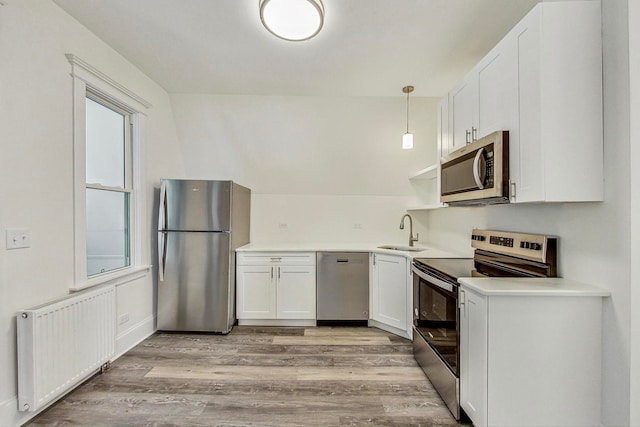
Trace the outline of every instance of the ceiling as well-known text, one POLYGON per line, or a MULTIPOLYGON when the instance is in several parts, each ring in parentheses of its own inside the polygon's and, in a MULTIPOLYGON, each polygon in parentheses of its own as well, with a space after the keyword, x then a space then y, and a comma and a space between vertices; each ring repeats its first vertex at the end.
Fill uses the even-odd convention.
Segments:
POLYGON ((323 0, 326 12, 324 29, 315 38, 302 42, 287 42, 273 36, 261 25, 258 9, 259 0, 53 0, 60 6, 170 93, 252 94, 257 95, 403 96, 402 87, 409 84, 416 86, 414 96, 442 96, 529 11, 539 0, 323 0))

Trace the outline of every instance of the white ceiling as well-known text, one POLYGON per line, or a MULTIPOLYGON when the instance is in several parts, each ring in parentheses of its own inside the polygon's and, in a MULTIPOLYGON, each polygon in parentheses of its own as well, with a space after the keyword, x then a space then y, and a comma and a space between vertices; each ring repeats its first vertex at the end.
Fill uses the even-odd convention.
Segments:
POLYGON ((289 95, 402 96, 402 87, 410 83, 415 86, 414 96, 441 96, 510 30, 539 0, 323 0, 326 12, 325 25, 320 34, 307 42, 287 42, 274 37, 263 28, 258 13, 259 0, 53 0, 61 7, 171 93, 191 93, 289 95))

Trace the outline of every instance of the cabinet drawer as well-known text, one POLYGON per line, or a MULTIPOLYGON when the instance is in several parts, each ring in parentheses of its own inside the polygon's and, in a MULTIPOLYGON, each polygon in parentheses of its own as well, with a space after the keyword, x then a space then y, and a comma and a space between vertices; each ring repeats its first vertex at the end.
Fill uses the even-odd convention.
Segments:
POLYGON ((236 259, 237 265, 278 265, 282 264, 293 265, 315 265, 316 261, 316 252, 238 252, 236 259))

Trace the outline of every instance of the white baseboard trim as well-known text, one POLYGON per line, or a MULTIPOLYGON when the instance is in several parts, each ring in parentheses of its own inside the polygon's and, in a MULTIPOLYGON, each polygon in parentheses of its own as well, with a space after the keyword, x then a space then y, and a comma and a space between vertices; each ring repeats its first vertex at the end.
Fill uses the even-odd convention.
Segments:
POLYGON ((154 333, 155 329, 154 327, 155 319, 153 315, 151 315, 136 324, 116 337, 116 353, 114 360, 118 358, 154 333))
POLYGON ((17 396, 0 402, 0 425, 5 426, 21 426, 35 416, 40 412, 32 413, 34 412, 18 412, 18 403, 17 396))
POLYGON ((374 327, 399 336, 412 340, 412 337, 407 331, 370 319, 367 324, 371 327, 374 327))
POLYGON ((307 327, 316 326, 316 319, 238 319, 238 325, 243 326, 288 326, 307 327))

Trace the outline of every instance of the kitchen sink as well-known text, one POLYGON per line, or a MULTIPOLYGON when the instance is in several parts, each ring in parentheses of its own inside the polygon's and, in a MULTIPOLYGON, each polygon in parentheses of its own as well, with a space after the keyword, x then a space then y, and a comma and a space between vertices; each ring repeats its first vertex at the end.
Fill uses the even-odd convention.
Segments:
POLYGON ((427 250, 427 248, 421 247, 415 247, 399 245, 382 245, 377 248, 384 249, 403 251, 416 252, 423 251, 427 250))

